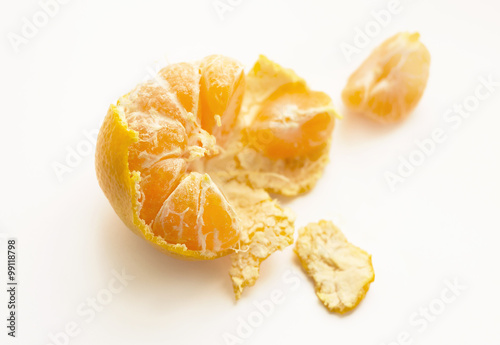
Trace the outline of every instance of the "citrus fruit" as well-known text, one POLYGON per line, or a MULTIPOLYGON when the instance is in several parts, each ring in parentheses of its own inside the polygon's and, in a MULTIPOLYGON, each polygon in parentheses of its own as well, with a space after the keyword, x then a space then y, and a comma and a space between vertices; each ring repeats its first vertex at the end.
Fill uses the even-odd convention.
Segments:
POLYGON ((340 117, 333 107, 330 98, 324 93, 310 90, 305 81, 292 70, 285 68, 261 55, 250 71, 246 76, 245 91, 240 113, 234 127, 242 134, 240 141, 235 141, 222 152, 208 161, 205 167, 210 171, 212 176, 224 179, 234 179, 255 188, 290 196, 294 196, 312 189, 320 177, 329 159, 329 151, 335 120, 340 117))
POLYGON ((188 249, 205 251, 210 250, 216 252, 227 249, 232 248, 238 240, 239 225, 234 211, 218 188, 212 181, 208 175, 202 175, 196 172, 192 172, 180 182, 176 188, 167 198, 164 202, 154 221, 152 229, 155 234, 164 238, 167 242, 184 244, 188 249))
POLYGON ((333 130, 335 113, 333 108, 329 107, 332 99, 323 92, 310 91, 303 83, 287 83, 279 88, 263 103, 259 112, 247 132, 251 144, 270 158, 285 158, 305 156, 314 151, 325 147, 328 143, 333 130))
POLYGON ((227 136, 231 133, 240 110, 241 105, 244 93, 245 79, 243 66, 236 61, 227 57, 217 55, 213 55, 202 59, 201 64, 200 97, 200 102, 199 115, 202 127, 217 138, 219 144, 224 144, 227 136))
POLYGON ((304 81, 294 73, 261 56, 249 74, 245 76, 243 66, 234 59, 218 55, 213 55, 195 62, 185 62, 168 65, 151 80, 140 84, 110 108, 99 133, 96 151, 96 170, 99 184, 118 215, 130 229, 162 251, 184 259, 212 259, 232 253, 231 276, 236 297, 240 296, 244 288, 253 285, 258 277, 260 265, 268 256, 292 243, 294 215, 269 196, 268 191, 277 190, 291 196, 312 187, 321 174, 327 158, 336 113, 327 94, 310 90, 304 81), (290 189, 282 188, 250 176, 262 176, 266 174, 289 181, 290 189), (256 145, 263 131, 269 131, 271 139, 256 145), (250 150, 255 155, 253 168, 247 167, 250 150))
POLYGON ((173 92, 184 109, 193 114, 197 114, 199 94, 199 89, 198 85, 200 80, 199 66, 195 64, 182 62, 182 63, 171 64, 163 68, 158 74, 157 78, 161 81, 163 78, 166 82, 166 86, 173 92))
POLYGON ((391 37, 378 46, 353 74, 349 78, 342 94, 342 98, 347 107, 351 108, 370 118, 382 122, 396 122, 405 118, 415 108, 422 96, 428 80, 430 63, 430 55, 428 50, 419 40, 419 33, 402 32, 391 37))

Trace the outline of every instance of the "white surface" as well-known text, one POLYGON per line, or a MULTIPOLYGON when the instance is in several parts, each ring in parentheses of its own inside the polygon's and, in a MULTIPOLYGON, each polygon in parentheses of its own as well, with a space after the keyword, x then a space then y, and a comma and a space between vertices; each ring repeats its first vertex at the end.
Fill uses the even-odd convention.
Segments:
MULTIPOLYGON (((3 232, 18 239, 19 320, 17 340, 6 337, 4 325, 0 329, 0 344, 56 344, 48 335, 62 332, 68 323, 76 322, 79 332, 69 344, 225 344, 224 333, 237 335, 239 318, 255 317, 259 321, 254 303, 268 299, 274 289, 282 290, 283 298, 243 342, 247 344, 390 344, 407 331, 414 344, 499 344, 499 264, 500 148, 500 86, 456 130, 442 118, 447 109, 473 95, 480 76, 500 80, 499 2, 495 0, 467 1, 401 0, 401 11, 349 63, 340 51, 341 42, 352 43, 355 27, 364 27, 372 18, 369 12, 387 7, 388 1, 228 1, 236 6, 220 20, 211 1, 70 1, 16 53, 6 35, 20 32, 24 17, 30 18, 41 9, 37 1, 2 1, 0 13, 2 32, 1 74, 2 114, 0 224, 3 232), (162 255, 124 227, 101 192, 94 173, 93 150, 59 181, 52 168, 56 161, 64 164, 68 150, 86 144, 82 131, 97 130, 110 104, 148 75, 148 71, 169 61, 199 58, 214 52, 236 57, 249 67, 261 52, 307 79, 313 88, 328 92, 344 114, 339 95, 349 74, 382 40, 401 30, 418 30, 432 55, 431 77, 423 99, 409 120, 396 127, 383 127, 355 117, 348 117, 335 128, 331 162, 314 191, 285 204, 297 212, 297 227, 322 218, 334 220, 352 242, 372 254, 377 277, 361 306, 344 318, 327 312, 316 298, 311 281, 302 273, 291 247, 264 262, 257 285, 247 290, 238 304, 233 301, 227 258, 209 262, 183 262, 162 255), (398 168, 398 156, 407 157, 417 148, 415 140, 427 139, 436 128, 443 128, 448 138, 392 193, 383 175, 398 168), (82 303, 102 292, 121 268, 136 277, 92 319, 76 311, 82 303), (410 316, 430 304, 435 308, 448 279, 468 287, 423 331, 409 321, 410 316)), ((5 240, 0 238, 0 319, 6 319, 5 240)))

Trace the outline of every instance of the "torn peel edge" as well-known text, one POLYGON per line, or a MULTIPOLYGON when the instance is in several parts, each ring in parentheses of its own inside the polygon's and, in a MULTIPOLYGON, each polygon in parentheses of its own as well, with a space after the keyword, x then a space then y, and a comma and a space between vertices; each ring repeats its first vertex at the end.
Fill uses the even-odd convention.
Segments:
MULTIPOLYGON (((284 210, 280 208, 276 211, 284 213, 277 217, 275 225, 266 225, 253 232, 253 237, 258 236, 257 242, 250 237, 248 244, 249 252, 241 254, 233 254, 231 258, 232 262, 229 274, 231 278, 236 301, 240 298, 245 289, 254 285, 259 277, 261 264, 270 256, 278 251, 282 251, 286 248, 293 244, 294 222, 294 215, 289 215, 290 210, 284 210)), ((273 202, 273 206, 277 205, 273 202)))
POLYGON ((129 128, 122 107, 111 105, 101 127, 101 131, 96 146, 96 171, 99 184, 115 211, 131 231, 143 238, 155 248, 164 253, 174 257, 186 260, 212 260, 235 252, 231 248, 217 253, 189 250, 185 245, 168 243, 161 237, 154 235, 150 227, 139 217, 140 205, 140 190, 138 186, 141 179, 139 171, 130 172, 128 165, 128 147, 139 139, 137 133, 129 128), (111 165, 115 169, 105 169, 103 163, 101 167, 98 162, 104 162, 111 165))
POLYGON ((356 308, 364 298, 375 277, 372 260, 372 256, 362 249, 350 243, 342 232, 332 222, 322 220, 316 223, 310 223, 300 229, 294 250, 305 272, 314 284, 316 295, 322 303, 329 311, 344 314, 356 308))
MULTIPOLYGON (((337 313, 343 315, 347 314, 351 312, 362 302, 370 288, 371 283, 375 282, 375 274, 372 275, 372 278, 367 281, 359 292, 356 300, 353 304, 348 306, 344 304, 340 307, 336 306, 332 306, 328 303, 324 297, 326 294, 320 292, 320 287, 316 283, 313 277, 306 271, 308 278, 312 281, 314 285, 315 293, 322 304, 327 308, 329 312, 333 313, 337 313)), ((303 269, 306 270, 306 263, 297 255, 300 263, 303 269)), ((369 255, 370 265, 372 265, 371 255, 369 255)), ((296 253, 295 248, 294 251, 296 253)))

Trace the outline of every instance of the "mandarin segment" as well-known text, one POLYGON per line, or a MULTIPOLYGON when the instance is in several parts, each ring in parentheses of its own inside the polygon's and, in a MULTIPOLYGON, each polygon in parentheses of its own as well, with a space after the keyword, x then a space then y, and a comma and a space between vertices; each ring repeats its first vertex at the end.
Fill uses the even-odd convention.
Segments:
POLYGON ((230 135, 234 126, 241 107, 245 88, 245 78, 243 66, 240 63, 233 59, 218 55, 212 55, 203 59, 201 63, 200 96, 200 100, 199 117, 203 128, 213 135, 219 140, 219 144, 223 144, 228 135, 230 135))
POLYGON ((127 120, 129 128, 139 133, 138 141, 132 144, 129 149, 129 166, 132 171, 140 171, 148 168, 162 159, 170 157, 179 157, 183 154, 187 147, 187 135, 185 129, 179 122, 160 115, 137 112, 127 114, 127 120))
POLYGON ((239 225, 234 211, 218 188, 212 181, 208 175, 192 172, 183 180, 165 201, 154 221, 152 228, 155 234, 172 243, 181 243, 191 250, 207 251, 219 251, 231 248, 239 241, 239 225))
POLYGON ((180 158, 169 158, 155 163, 151 168, 144 171, 141 175, 140 187, 143 194, 140 216, 147 224, 151 224, 165 201, 171 193, 178 185, 186 170, 187 165, 184 159, 180 158))
POLYGON ((168 89, 168 84, 163 85, 157 82, 161 78, 157 78, 154 80, 143 84, 138 87, 132 95, 133 105, 137 106, 138 110, 150 114, 155 112, 165 116, 171 119, 179 121, 183 126, 187 126, 189 124, 190 120, 185 111, 181 106, 175 94, 168 89))
POLYGON ((269 157, 275 159, 303 156, 326 147, 333 131, 336 113, 331 105, 331 98, 324 93, 309 90, 304 83, 297 82, 283 85, 276 90, 263 104, 252 125, 247 131, 249 143, 269 157))
POLYGON ((420 42, 418 33, 401 32, 388 39, 375 49, 370 55, 350 77, 342 93, 343 102, 349 107, 372 119, 382 122, 396 122, 405 118, 415 108, 422 96, 428 80, 430 63, 430 54, 426 47, 420 42))
POLYGON ((186 111, 195 114, 197 114, 199 95, 199 91, 200 73, 199 68, 196 64, 183 62, 179 63, 171 64, 163 68, 158 74, 162 78, 168 83, 169 88, 176 96, 180 103, 186 111))

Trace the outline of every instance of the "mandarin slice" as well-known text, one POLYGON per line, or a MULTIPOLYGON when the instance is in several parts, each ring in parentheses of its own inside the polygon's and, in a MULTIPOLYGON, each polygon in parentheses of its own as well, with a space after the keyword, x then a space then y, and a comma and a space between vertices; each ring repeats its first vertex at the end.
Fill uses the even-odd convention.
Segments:
POLYGON ((156 112, 169 118, 180 122, 186 128, 190 122, 190 120, 182 106, 177 99, 176 95, 168 88, 168 84, 162 84, 158 83, 159 77, 154 80, 140 85, 133 94, 133 101, 140 111, 150 114, 156 112))
POLYGON ((397 122, 407 117, 411 111, 415 108, 422 96, 428 80, 430 63, 430 54, 426 47, 419 40, 419 33, 401 32, 388 39, 375 49, 370 55, 350 77, 342 93, 342 98, 347 107, 351 108, 370 118, 382 122, 397 122))
POLYGON ((155 163, 152 167, 144 171, 141 175, 140 187, 143 194, 142 205, 140 212, 140 216, 148 225, 152 222, 161 208, 164 202, 172 192, 178 185, 186 170, 187 165, 185 160, 181 158, 168 158, 155 163))
POLYGON ((156 114, 151 114, 138 112, 134 112, 127 115, 127 120, 129 127, 138 133, 138 141, 131 145, 129 149, 129 167, 131 171, 141 171, 150 167, 157 162, 165 158, 172 157, 179 157, 183 154, 187 147, 187 135, 183 126, 178 122, 167 117, 156 114))
POLYGON ((304 156, 324 148, 329 141, 334 127, 336 113, 332 107, 330 97, 322 92, 312 91, 302 82, 288 83, 280 87, 264 102, 251 127, 246 131, 249 144, 270 158, 277 159, 304 156))
POLYGON ((220 251, 234 247, 239 240, 239 224, 234 211, 220 191, 207 174, 192 172, 185 178, 181 182, 165 201, 153 222, 152 229, 154 233, 169 242, 183 244, 190 250, 205 251, 220 251))
POLYGON ((167 82, 169 88, 176 96, 178 100, 185 110, 194 114, 197 114, 198 101, 199 97, 199 88, 200 74, 199 67, 192 63, 187 63, 183 62, 179 63, 171 64, 163 68, 158 74, 162 78, 167 82))
POLYGON ((240 110, 245 88, 245 78, 243 66, 235 60, 230 58, 218 55, 212 55, 205 58, 201 61, 200 98, 199 116, 202 128, 206 130, 217 138, 219 144, 223 145, 229 134, 231 133, 240 110))

